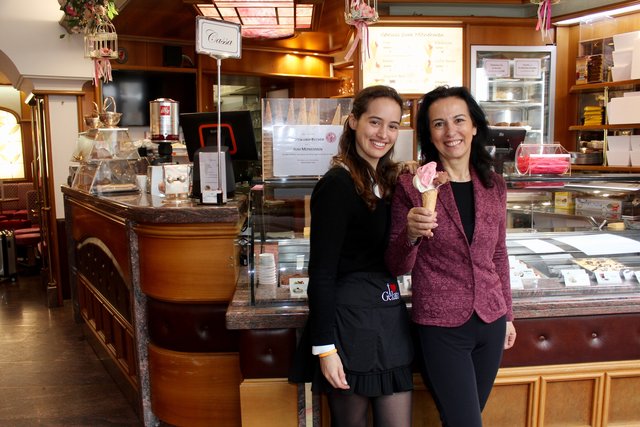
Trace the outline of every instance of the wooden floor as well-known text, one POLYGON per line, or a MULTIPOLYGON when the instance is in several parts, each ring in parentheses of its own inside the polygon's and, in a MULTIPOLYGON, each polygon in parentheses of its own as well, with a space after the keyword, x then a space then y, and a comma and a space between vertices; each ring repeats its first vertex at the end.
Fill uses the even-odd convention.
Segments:
POLYGON ((0 289, 0 426, 23 427, 30 426, 89 426, 93 427, 110 426, 141 426, 137 416, 84 337, 81 326, 73 321, 71 301, 66 300, 63 307, 50 309, 45 306, 45 295, 39 275, 20 275, 14 283, 1 278, 0 289))

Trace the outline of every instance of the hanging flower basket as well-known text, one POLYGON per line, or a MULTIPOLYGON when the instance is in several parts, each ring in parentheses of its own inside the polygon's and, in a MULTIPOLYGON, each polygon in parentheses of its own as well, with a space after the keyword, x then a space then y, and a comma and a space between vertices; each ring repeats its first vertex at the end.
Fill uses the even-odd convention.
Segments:
POLYGON ((353 44, 345 56, 345 60, 349 60, 355 51, 358 45, 361 44, 365 59, 368 59, 370 55, 368 41, 368 25, 376 22, 379 18, 377 7, 377 0, 345 0, 345 22, 355 27, 356 33, 353 44))
MULTIPOLYGON (((118 13, 115 4, 114 0, 58 0, 60 7, 64 14, 58 23, 70 34, 77 34, 91 32, 100 24, 111 21, 118 13)), ((64 37, 64 34, 59 37, 64 37)))

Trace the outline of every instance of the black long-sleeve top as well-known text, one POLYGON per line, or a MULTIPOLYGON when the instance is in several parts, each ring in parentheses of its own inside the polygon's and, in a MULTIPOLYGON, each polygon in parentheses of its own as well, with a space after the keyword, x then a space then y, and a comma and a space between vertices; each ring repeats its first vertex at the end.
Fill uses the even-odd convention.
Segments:
POLYGON ((384 254, 388 238, 388 226, 390 218, 390 209, 389 204, 380 199, 375 211, 370 211, 362 198, 358 195, 349 171, 340 166, 329 170, 315 186, 311 199, 311 224, 308 299, 310 309, 311 345, 316 346, 334 344, 333 331, 336 304, 335 297, 337 280, 348 273, 357 272, 380 272, 387 271, 384 261, 384 254))

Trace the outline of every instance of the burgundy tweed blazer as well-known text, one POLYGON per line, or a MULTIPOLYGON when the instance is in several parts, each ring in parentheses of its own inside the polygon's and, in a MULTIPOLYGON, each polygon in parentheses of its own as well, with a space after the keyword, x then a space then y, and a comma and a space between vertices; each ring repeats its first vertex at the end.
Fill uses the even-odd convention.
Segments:
POLYGON ((398 275, 412 272, 412 315, 414 322, 423 325, 450 327, 460 326, 468 320, 475 311, 484 322, 491 322, 505 315, 508 321, 513 320, 508 258, 506 246, 506 184, 500 175, 493 174, 494 186, 486 189, 472 169, 475 206, 475 227, 472 241, 470 245, 465 235, 451 186, 447 184, 440 187, 436 209, 438 226, 434 231, 434 237, 430 239, 423 238, 417 245, 411 245, 408 241, 406 230, 407 213, 412 207, 421 205, 421 194, 412 186, 412 174, 404 174, 399 177, 393 199, 390 240, 384 257, 391 274, 398 275))

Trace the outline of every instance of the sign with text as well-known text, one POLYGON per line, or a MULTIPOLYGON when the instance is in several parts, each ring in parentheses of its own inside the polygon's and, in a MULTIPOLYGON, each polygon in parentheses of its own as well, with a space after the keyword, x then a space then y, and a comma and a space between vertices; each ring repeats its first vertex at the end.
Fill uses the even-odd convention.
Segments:
POLYGON ((282 126, 273 126, 273 175, 278 177, 297 176, 321 176, 329 169, 331 159, 338 151, 338 142, 343 130, 343 126, 335 125, 284 125, 282 126))
POLYGON ((227 58, 232 58, 237 59, 241 58, 241 26, 238 24, 214 19, 202 16, 196 16, 196 52, 200 54, 206 54, 220 59, 227 58))
POLYGON ((459 86, 463 84, 463 29, 455 27, 389 27, 376 25, 369 28, 369 48, 370 56, 363 64, 363 87, 380 84, 392 86, 401 94, 422 94, 440 85, 459 86))
POLYGON ((529 78, 540 79, 542 75, 542 60, 539 58, 514 58, 514 78, 529 78))

